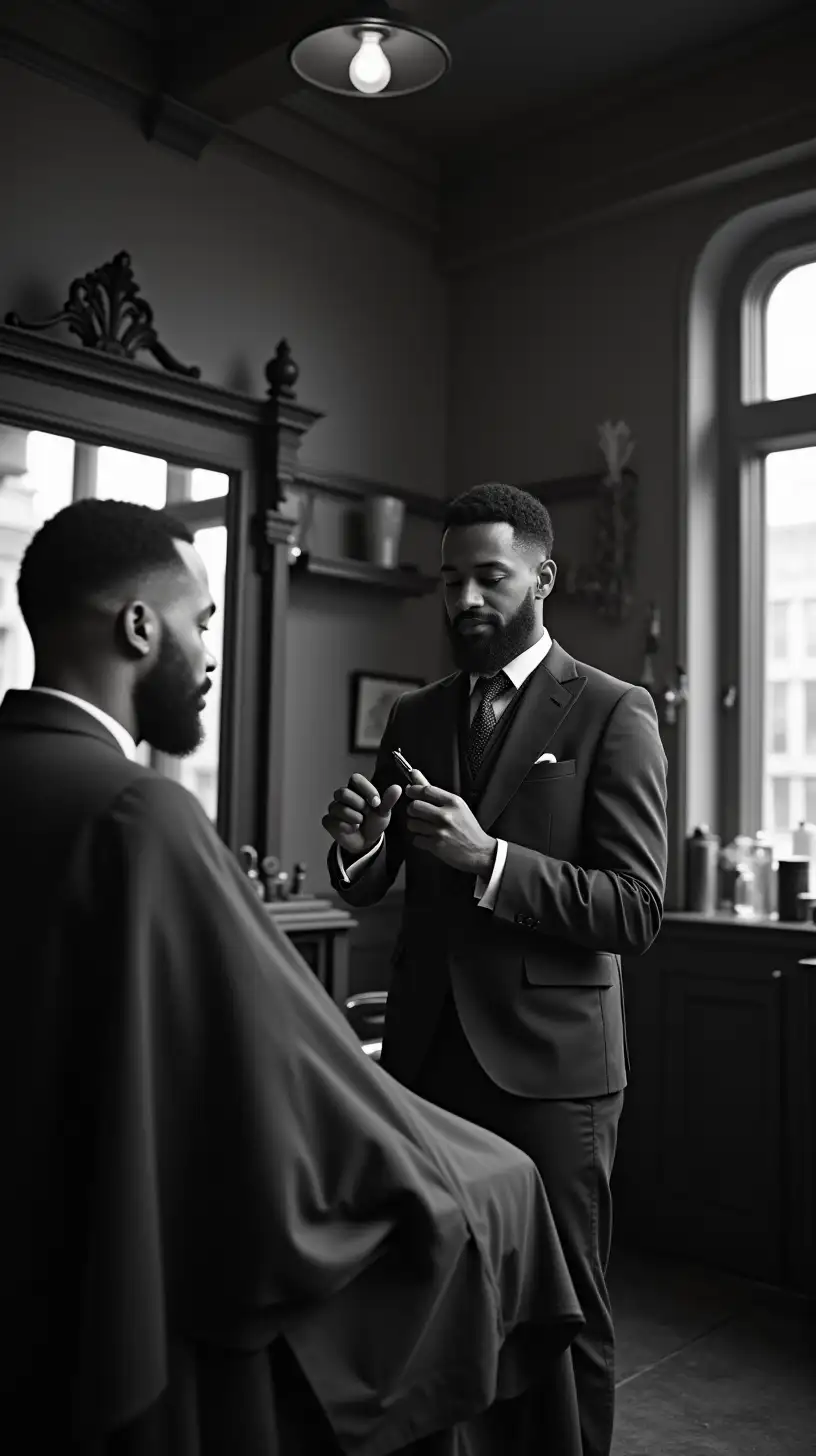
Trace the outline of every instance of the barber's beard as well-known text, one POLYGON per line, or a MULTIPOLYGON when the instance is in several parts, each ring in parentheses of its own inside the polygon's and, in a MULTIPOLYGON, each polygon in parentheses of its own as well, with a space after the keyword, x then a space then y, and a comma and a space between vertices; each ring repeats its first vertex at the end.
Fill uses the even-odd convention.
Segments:
POLYGON ((514 616, 503 626, 492 619, 486 630, 471 635, 460 632, 449 620, 445 623, 456 667, 463 671, 482 676, 491 676, 511 662, 535 641, 537 625, 536 599, 532 589, 522 602, 514 616))

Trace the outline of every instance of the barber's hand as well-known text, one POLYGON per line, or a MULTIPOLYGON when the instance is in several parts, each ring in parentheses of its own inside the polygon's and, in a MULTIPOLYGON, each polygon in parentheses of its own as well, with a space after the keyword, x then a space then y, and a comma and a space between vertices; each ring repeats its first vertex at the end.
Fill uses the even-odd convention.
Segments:
POLYGON ((405 790, 408 801, 406 821, 415 847, 428 851, 454 869, 490 879, 498 841, 485 832, 464 800, 453 793, 428 784, 422 785, 412 784, 405 790))
POLYGON ((321 821, 323 826, 350 859, 358 858, 372 848, 389 826, 392 811, 402 794, 402 787, 396 784, 390 785, 381 797, 373 784, 360 774, 352 774, 347 786, 336 790, 328 811, 321 821))

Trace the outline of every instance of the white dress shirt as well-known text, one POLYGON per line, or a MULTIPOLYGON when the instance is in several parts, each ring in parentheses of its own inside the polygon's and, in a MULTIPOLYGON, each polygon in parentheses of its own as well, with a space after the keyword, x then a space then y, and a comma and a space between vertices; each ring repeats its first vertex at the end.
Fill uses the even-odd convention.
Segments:
POLYGON ((50 695, 64 700, 83 710, 99 721, 115 739, 128 759, 134 761, 137 757, 137 747, 131 735, 119 722, 90 702, 60 690, 41 687, 32 687, 30 691, 50 695))
MULTIPOLYGON (((531 646, 505 666, 503 670, 512 684, 511 688, 493 701, 493 710, 497 722, 523 684, 549 653, 553 641, 545 627, 541 637, 531 646)), ((477 876, 474 894, 481 908, 492 910, 495 905, 507 856, 507 842, 497 838, 497 846, 490 878, 486 885, 482 878, 477 876)), ((384 842, 384 834, 371 849, 346 867, 339 844, 335 846, 336 860, 343 882, 351 884, 382 849, 384 842)), ((470 691, 469 720, 472 722, 481 700, 477 687, 481 679, 479 674, 470 674, 470 691)))

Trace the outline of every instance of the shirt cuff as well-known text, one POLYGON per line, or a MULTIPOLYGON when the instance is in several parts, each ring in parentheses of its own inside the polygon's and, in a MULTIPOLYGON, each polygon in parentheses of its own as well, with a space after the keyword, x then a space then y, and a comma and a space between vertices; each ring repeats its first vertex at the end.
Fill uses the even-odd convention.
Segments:
POLYGON ((493 911, 498 895, 507 855, 508 845, 506 841, 498 839, 492 872, 487 886, 481 877, 477 877, 474 893, 480 908, 493 911))
POLYGON ((347 884, 352 883, 363 869, 370 863, 379 852, 383 845, 385 835, 381 834, 380 838, 371 849, 347 866, 345 864, 339 843, 335 844, 336 861, 343 882, 347 884))

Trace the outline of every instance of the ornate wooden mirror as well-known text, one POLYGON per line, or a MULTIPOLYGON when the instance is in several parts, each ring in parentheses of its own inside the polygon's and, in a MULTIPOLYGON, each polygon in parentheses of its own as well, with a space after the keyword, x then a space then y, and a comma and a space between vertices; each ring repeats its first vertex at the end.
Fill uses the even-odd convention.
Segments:
POLYGON ((283 638, 289 568, 286 549, 292 526, 277 511, 294 473, 300 438, 320 416, 298 405, 293 394, 298 372, 284 340, 267 367, 268 397, 257 401, 200 382, 198 369, 179 363, 159 341, 149 306, 140 296, 127 254, 119 254, 112 262, 72 284, 64 310, 51 319, 28 321, 10 313, 0 331, 0 689, 29 686, 34 655, 16 603, 16 576, 25 545, 43 521, 72 500, 93 494, 167 507, 187 522, 205 559, 219 611, 212 644, 219 659, 218 686, 206 708, 206 743, 188 760, 151 759, 158 771, 178 777, 196 794, 233 851, 248 841, 263 855, 279 848, 283 762, 283 638), (81 345, 44 335, 59 327, 79 337, 81 345), (146 352, 156 361, 147 365, 135 357, 146 352))

